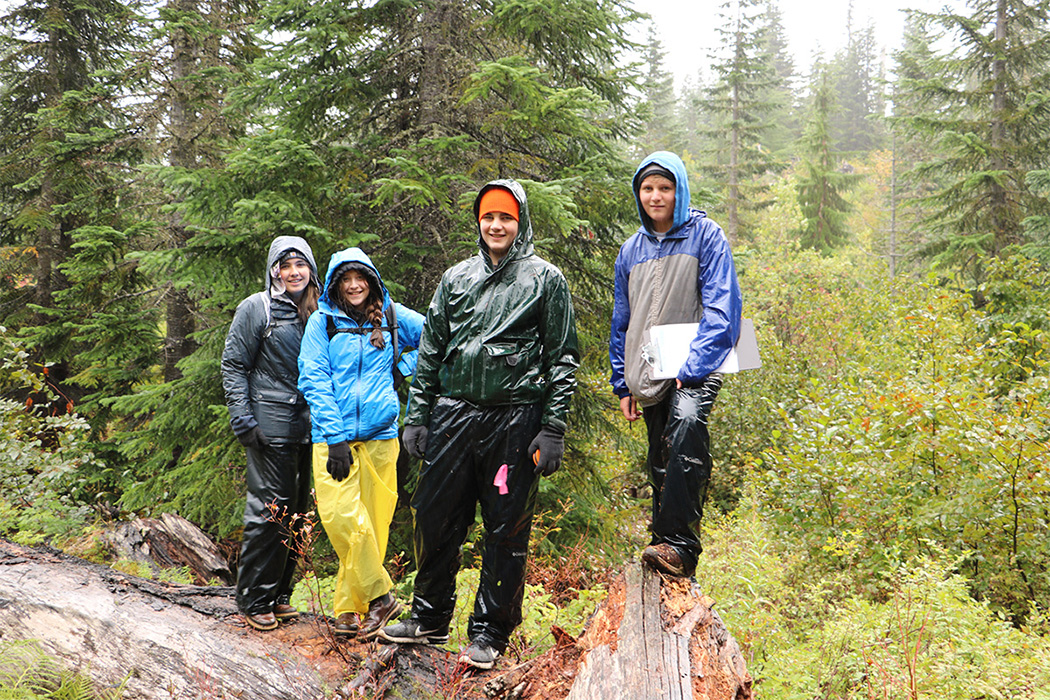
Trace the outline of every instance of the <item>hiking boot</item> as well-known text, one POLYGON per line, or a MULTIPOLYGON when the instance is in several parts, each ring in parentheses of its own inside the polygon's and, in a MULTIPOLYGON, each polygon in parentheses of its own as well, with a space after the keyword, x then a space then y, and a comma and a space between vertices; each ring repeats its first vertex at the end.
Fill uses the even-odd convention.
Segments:
POLYGON ((411 618, 389 625, 379 631, 378 636, 382 641, 404 644, 428 644, 433 645, 446 643, 449 638, 449 628, 448 623, 437 627, 431 627, 425 626, 416 619, 411 618))
POLYGON ((656 571, 675 576, 686 576, 692 573, 687 571, 680 554, 673 546, 665 543, 647 546, 642 555, 642 561, 656 571))
POLYGON ((273 614, 278 621, 287 621, 296 619, 300 616, 300 612, 294 607, 286 603, 278 603, 274 605, 273 614))
POLYGON ((367 615, 362 622, 358 635, 361 640, 368 641, 374 639, 389 621, 402 610, 402 605, 390 592, 371 601, 367 615))
POLYGON ((244 613, 244 618, 248 625, 259 631, 269 631, 278 627, 278 621, 272 612, 264 612, 266 613, 252 614, 244 613))
POLYGON ((492 669, 500 655, 499 651, 483 642, 473 641, 464 651, 459 658, 459 662, 484 670, 492 669))
POLYGON ((352 612, 341 613, 337 618, 333 630, 334 635, 350 637, 356 636, 359 630, 359 614, 352 612))

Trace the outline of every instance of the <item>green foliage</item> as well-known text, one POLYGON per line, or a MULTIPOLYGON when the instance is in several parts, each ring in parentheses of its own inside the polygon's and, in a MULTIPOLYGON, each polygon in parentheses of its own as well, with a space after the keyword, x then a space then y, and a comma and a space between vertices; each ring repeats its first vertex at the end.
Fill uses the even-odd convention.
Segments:
POLYGON ((15 700, 120 700, 124 693, 124 683, 117 687, 101 690, 95 688, 89 678, 65 670, 36 643, 31 641, 0 641, 0 697, 15 700))
POLYGON ((68 496, 68 487, 76 478, 76 471, 92 464, 94 457, 89 448, 87 423, 77 415, 65 411, 65 404, 46 380, 46 373, 37 374, 30 363, 27 352, 12 339, 5 328, 0 326, 0 418, 0 534, 24 544, 33 544, 54 539, 58 541, 74 536, 84 525, 90 510, 68 496), (62 407, 60 412, 52 409, 56 402, 62 407))
MULTIPOLYGON (((1050 604, 1050 553, 1043 537, 1050 486, 1045 469, 1050 431, 1045 333, 1026 324, 975 311, 969 297, 940 286, 892 287, 872 278, 862 285, 824 277, 803 306, 792 305, 793 294, 781 294, 773 321, 778 341, 764 346, 799 382, 791 394, 780 393, 776 407, 784 426, 771 432, 776 446, 764 452, 761 479, 780 528, 814 558, 814 571, 856 567, 858 584, 875 596, 878 573, 931 551, 927 542, 935 542, 963 561, 975 593, 1019 620, 1028 612, 1028 601, 1050 604), (828 543, 849 543, 854 556, 844 561, 828 543), (776 355, 789 346, 803 348, 782 359, 776 355)), ((1004 294, 997 294, 990 310, 1002 309, 1004 294)), ((826 274, 810 267, 805 274, 819 278, 826 274)), ((781 371, 780 382, 793 376, 781 371)))
POLYGON ((853 207, 842 195, 854 186, 859 176, 842 168, 841 155, 836 149, 830 129, 830 120, 835 111, 835 100, 827 68, 818 66, 813 88, 813 100, 811 115, 799 144, 802 160, 797 176, 798 201, 803 220, 798 232, 802 246, 828 254, 835 248, 843 245, 847 241, 846 217, 853 207))
POLYGON ((920 22, 955 40, 936 51, 915 52, 897 91, 907 110, 898 117, 898 124, 911 139, 927 141, 933 153, 917 162, 911 177, 926 183, 929 189, 920 200, 924 207, 923 225, 929 241, 925 251, 942 264, 964 266, 971 281, 980 282, 987 257, 1007 255, 1013 247, 1026 242, 1022 220, 1038 221, 1050 211, 1050 204, 1044 194, 1029 188, 1027 173, 1045 168, 1044 155, 1050 142, 1050 40, 1043 29, 1050 15, 1050 2, 1010 0, 973 0, 966 15, 946 11, 939 13, 915 13, 920 22))
MULTIPOLYGON (((782 538, 760 502, 766 497, 756 493, 747 496, 734 514, 705 521, 705 552, 698 565, 697 576, 717 603, 715 608, 743 650, 749 670, 766 696, 794 700, 825 696, 845 699, 934 697, 964 700, 975 697, 1010 697, 1040 699, 1050 677, 1049 643, 1041 627, 1016 628, 969 595, 967 579, 956 572, 957 563, 936 549, 933 557, 919 557, 877 573, 878 598, 852 594, 853 573, 847 569, 812 574, 808 554, 782 538)), ((856 564, 857 554, 848 540, 829 547, 838 556, 856 564)), ((1039 625, 1044 614, 1034 609, 1030 618, 1039 625)))

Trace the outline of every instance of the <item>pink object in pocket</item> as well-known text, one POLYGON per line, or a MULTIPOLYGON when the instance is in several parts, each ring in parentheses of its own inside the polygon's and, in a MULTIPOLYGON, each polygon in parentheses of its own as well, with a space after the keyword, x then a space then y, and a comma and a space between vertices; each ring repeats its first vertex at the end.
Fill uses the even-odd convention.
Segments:
POLYGON ((508 464, 503 464, 497 471, 493 484, 494 486, 498 487, 498 491, 500 495, 505 495, 509 493, 507 485, 508 469, 508 464))

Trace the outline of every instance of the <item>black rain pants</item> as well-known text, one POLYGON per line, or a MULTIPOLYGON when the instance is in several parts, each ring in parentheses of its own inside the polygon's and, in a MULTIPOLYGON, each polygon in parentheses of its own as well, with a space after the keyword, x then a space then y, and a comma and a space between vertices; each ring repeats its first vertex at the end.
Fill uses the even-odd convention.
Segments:
POLYGON ((702 549, 697 532, 701 518, 712 467, 708 426, 708 418, 723 382, 723 376, 717 372, 706 376, 700 386, 672 390, 660 403, 642 409, 648 435, 648 450, 647 463, 653 494, 651 533, 651 544, 665 543, 674 547, 681 557, 687 572, 693 572, 702 549))
POLYGON ((485 532, 480 582, 467 632, 471 641, 486 644, 504 652, 513 629, 520 623, 527 555, 538 481, 527 447, 540 430, 541 408, 538 404, 488 407, 479 407, 461 400, 440 397, 431 412, 425 457, 412 503, 415 515, 414 538, 417 570, 411 616, 428 627, 439 627, 449 622, 454 614, 456 577, 461 561, 461 547, 475 518, 476 504, 480 502, 485 532), (506 494, 495 484, 501 466, 507 465, 506 494))
POLYGON ((293 532, 303 525, 302 515, 312 508, 310 498, 311 476, 311 445, 296 443, 273 443, 261 449, 247 447, 247 499, 245 508, 243 538, 239 562, 236 599, 239 610, 248 614, 262 614, 271 611, 275 603, 291 595, 298 554, 285 543, 294 543, 293 532))

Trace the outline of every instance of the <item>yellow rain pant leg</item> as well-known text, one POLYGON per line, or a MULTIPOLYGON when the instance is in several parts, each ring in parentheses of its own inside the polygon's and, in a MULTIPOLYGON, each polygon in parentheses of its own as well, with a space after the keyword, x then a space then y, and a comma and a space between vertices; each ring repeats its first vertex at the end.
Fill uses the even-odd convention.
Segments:
POLYGON ((353 462, 349 475, 344 481, 337 482, 327 473, 328 444, 321 443, 313 445, 313 467, 317 505, 321 521, 340 562, 334 596, 334 612, 336 616, 348 612, 366 613, 370 601, 390 591, 393 583, 384 566, 390 525, 397 501, 397 483, 396 464, 399 451, 399 440, 393 439, 349 443, 353 462))

